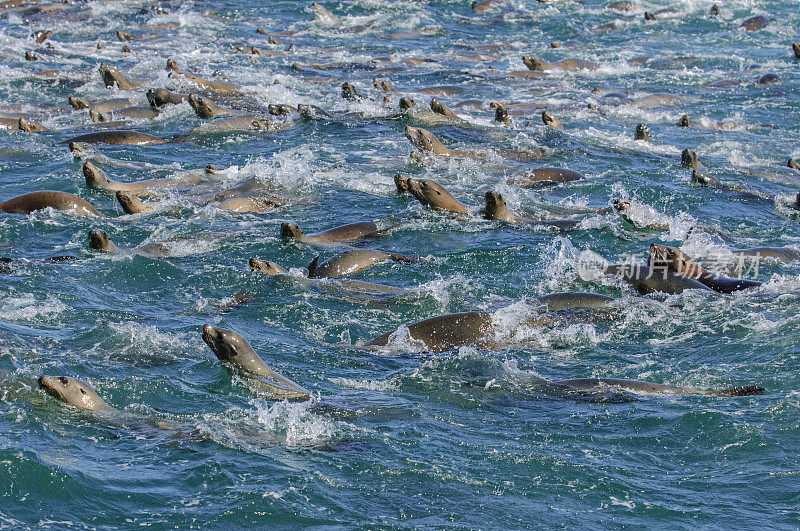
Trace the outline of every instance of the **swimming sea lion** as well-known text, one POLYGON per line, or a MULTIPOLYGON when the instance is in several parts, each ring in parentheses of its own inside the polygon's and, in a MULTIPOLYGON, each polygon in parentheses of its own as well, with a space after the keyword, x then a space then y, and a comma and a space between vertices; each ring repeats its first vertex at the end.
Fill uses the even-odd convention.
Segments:
POLYGON ((320 4, 314 1, 311 6, 315 16, 315 21, 321 24, 331 26, 342 26, 342 21, 339 17, 328 10, 320 4))
POLYGON ((425 206, 429 206, 433 209, 440 210, 444 210, 459 213, 467 213, 468 209, 465 205, 456 200, 447 190, 434 181, 426 179, 418 179, 408 178, 406 181, 409 192, 425 206))
POLYGON ((90 118, 95 122, 109 122, 117 120, 122 120, 126 118, 135 119, 154 119, 160 114, 159 110, 153 107, 147 106, 132 106, 106 112, 97 112, 93 109, 90 109, 90 118))
POLYGON ((171 142, 170 140, 130 130, 110 130, 90 133, 77 136, 61 142, 63 144, 68 144, 74 142, 83 142, 89 144, 133 145, 151 145, 162 144, 171 142))
POLYGON ((673 106, 683 101, 678 97, 671 94, 652 94, 639 98, 627 98, 622 101, 623 104, 630 105, 640 108, 652 108, 656 107, 673 106))
POLYGON ((270 196, 256 193, 234 196, 220 203, 217 207, 222 210, 227 210, 239 213, 260 213, 269 212, 274 209, 283 205, 283 202, 270 196))
POLYGON ((616 299, 608 296, 589 292, 559 292, 536 297, 535 298, 538 302, 547 306, 547 310, 551 312, 574 308, 605 308, 611 305, 616 299))
POLYGON ((111 88, 116 84, 120 90, 131 90, 139 87, 126 78, 118 69, 109 66, 105 63, 101 63, 99 70, 101 76, 106 87, 111 88))
POLYGON ((341 91, 341 97, 348 100, 356 100, 363 98, 356 91, 354 87, 350 83, 346 82, 342 84, 341 91))
POLYGON ((699 172, 693 169, 691 177, 691 182, 705 186, 719 186, 721 185, 720 181, 713 177, 709 175, 699 172))
POLYGON ((700 164, 696 153, 688 149, 683 149, 681 155, 681 165, 686 168, 699 169, 703 166, 700 164))
POLYGON ((542 120, 545 125, 552 127, 563 132, 564 128, 560 121, 552 116, 546 111, 542 111, 542 120))
POLYGON ((104 217, 90 204, 81 198, 70 193, 54 191, 40 191, 26 194, 16 197, 0 203, 0 211, 9 213, 28 214, 32 212, 50 207, 60 211, 71 212, 81 216, 91 216, 104 217))
POLYGON ((83 173, 86 180, 86 184, 89 188, 110 191, 141 192, 154 188, 172 188, 189 185, 197 184, 200 180, 195 174, 187 174, 181 178, 171 179, 151 179, 135 182, 126 183, 112 180, 98 167, 90 161, 85 161, 83 167, 83 173))
POLYGON ((773 73, 769 73, 760 77, 756 82, 757 85, 762 86, 770 86, 781 82, 781 77, 777 74, 773 73))
POLYGON ((203 79, 181 71, 174 60, 169 59, 167 63, 167 70, 171 70, 170 76, 183 78, 203 88, 222 94, 243 96, 242 88, 237 85, 229 83, 203 79))
POLYGON ((800 250, 789 247, 776 248, 764 247, 756 247, 758 248, 740 249, 733 249, 729 250, 736 256, 743 257, 770 258, 783 261, 793 261, 800 260, 800 250))
POLYGON ((339 277, 357 273, 366 269, 376 264, 389 260, 409 263, 415 261, 400 254, 393 254, 375 250, 363 249, 352 249, 338 254, 318 264, 319 256, 314 259, 308 267, 309 274, 309 278, 339 277))
POLYGON ((789 158, 787 162, 787 167, 798 170, 800 170, 800 164, 797 163, 793 158, 789 158))
MULTIPOLYGON (((490 347, 493 343, 488 337, 492 329, 492 314, 487 312, 465 312, 434 317, 426 319, 407 325, 408 335, 411 340, 424 342, 427 352, 437 352, 449 350, 464 345, 472 345, 479 348, 490 347)), ((390 337, 397 333, 397 330, 392 330, 365 343, 364 346, 385 346, 389 343, 390 337)))
POLYGON ((744 21, 741 25, 746 31, 755 31, 761 29, 765 27, 769 24, 769 20, 764 16, 759 15, 750 18, 744 21))
POLYGON ((508 110, 503 106, 498 104, 495 108, 495 121, 502 123, 509 126, 513 125, 511 121, 508 116, 508 110))
POLYGON ((608 9, 618 10, 619 11, 632 11, 636 9, 635 5, 632 1, 628 0, 618 0, 608 5, 608 9))
POLYGON ((149 89, 146 94, 149 103, 153 108, 158 108, 168 104, 174 104, 176 105, 188 100, 189 95, 187 94, 174 93, 166 89, 161 88, 159 89, 149 89))
POLYGON ((276 373, 269 368, 242 336, 235 332, 205 324, 203 328, 202 338, 220 360, 249 375, 259 377, 259 383, 263 383, 273 399, 306 400, 310 399, 310 392, 292 381, 276 373))
POLYGON ((209 119, 219 116, 229 115, 233 114, 233 112, 218 106, 213 101, 195 94, 190 94, 187 99, 191 107, 200 118, 209 119))
POLYGON ((375 77, 373 79, 373 84, 376 89, 381 90, 385 92, 396 92, 395 88, 385 80, 375 77))
POLYGON ((433 98, 430 103, 430 107, 433 112, 454 120, 460 120, 460 118, 451 111, 448 107, 441 103, 435 98, 433 98))
POLYGON ((736 387, 719 391, 709 390, 701 390, 696 388, 676 386, 633 380, 602 378, 583 378, 570 380, 554 381, 553 384, 566 386, 574 389, 585 390, 590 390, 607 386, 619 388, 625 391, 630 391, 636 393, 659 394, 695 394, 717 396, 749 396, 763 394, 764 388, 757 386, 736 387))
POLYGON ((0 117, 0 128, 4 128, 13 131, 36 132, 40 132, 49 130, 44 126, 36 122, 35 122, 22 117, 18 118, 0 117))
POLYGON ((681 127, 691 127, 691 121, 688 115, 683 115, 679 120, 678 125, 681 127))
POLYGON ((800 59, 800 43, 793 43, 792 46, 793 51, 795 56, 795 58, 800 59))
POLYGON ((715 291, 729 294, 741 290, 760 286, 761 282, 745 279, 737 279, 711 273, 698 264, 694 262, 684 253, 676 248, 654 244, 650 245, 650 264, 652 268, 665 267, 671 271, 697 280, 701 283, 715 291))
POLYGON ((512 223, 527 223, 544 226, 550 226, 562 229, 574 229, 580 221, 567 219, 559 220, 535 220, 518 217, 511 213, 507 207, 506 203, 501 194, 493 191, 487 191, 485 195, 485 207, 481 212, 484 219, 491 220, 500 220, 512 223))
POLYGON ((305 235, 297 223, 282 223, 280 232, 283 239, 295 239, 305 243, 354 242, 365 238, 377 236, 378 228, 374 222, 371 221, 367 222, 361 222, 344 225, 313 234, 305 235))
POLYGON ((39 377, 38 382, 39 387, 49 395, 64 403, 83 409, 103 414, 118 414, 122 412, 114 408, 109 405, 99 397, 95 391, 87 383, 75 378, 62 376, 58 377, 44 375, 39 377))
POLYGON ((561 70, 572 72, 577 72, 581 70, 593 70, 597 69, 598 65, 592 62, 579 59, 566 59, 553 63, 549 63, 536 56, 522 56, 523 63, 531 70, 534 71, 561 70))
POLYGON ((128 214, 144 213, 153 212, 156 208, 154 204, 146 203, 139 198, 122 191, 117 191, 115 195, 124 212, 128 214))
POLYGON ((708 287, 696 280, 673 272, 664 268, 655 269, 643 264, 616 264, 607 266, 603 272, 608 275, 614 275, 623 279, 642 295, 658 292, 669 294, 678 294, 688 289, 696 289, 708 291, 713 291, 708 287))
POLYGON ((636 125, 634 139, 637 140, 642 140, 647 142, 651 142, 651 136, 649 130, 646 129, 642 123, 636 125))
POLYGON ((532 188, 573 181, 584 178, 581 174, 567 169, 546 167, 526 171, 522 174, 506 181, 509 184, 515 184, 523 188, 532 188))

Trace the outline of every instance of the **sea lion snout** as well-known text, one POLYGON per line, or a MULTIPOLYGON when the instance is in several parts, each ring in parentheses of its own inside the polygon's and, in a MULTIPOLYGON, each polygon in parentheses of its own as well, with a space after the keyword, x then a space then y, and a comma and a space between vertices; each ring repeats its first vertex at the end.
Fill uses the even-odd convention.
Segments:
POLYGON ((110 237, 105 231, 101 230, 91 230, 89 233, 89 244, 91 248, 98 250, 103 251, 107 249, 110 242, 110 237))

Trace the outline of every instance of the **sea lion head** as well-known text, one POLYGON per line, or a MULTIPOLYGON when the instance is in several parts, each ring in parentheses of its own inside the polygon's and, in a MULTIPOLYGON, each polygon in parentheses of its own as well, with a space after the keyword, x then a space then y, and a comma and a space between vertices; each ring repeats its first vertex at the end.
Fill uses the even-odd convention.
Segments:
POLYGON ((171 58, 167 60, 166 66, 166 70, 168 71, 172 71, 177 73, 181 73, 181 71, 178 66, 176 61, 171 58))
POLYGON ((487 191, 485 195, 485 207, 482 212, 485 219, 490 220, 500 220, 513 221, 514 218, 509 211, 502 195, 494 191, 487 191))
POLYGON ((269 275, 275 275, 288 274, 287 270, 274 262, 260 260, 256 258, 250 258, 249 263, 251 271, 258 272, 269 275))
POLYGON ((510 124, 510 121, 508 117, 508 113, 506 108, 499 103, 495 108, 495 121, 506 124, 510 124))
POLYGON ((438 154, 446 153, 449 151, 430 131, 420 128, 406 126, 405 131, 405 135, 415 148, 425 152, 432 152, 438 154))
POLYGON ((691 121, 688 115, 682 115, 678 123, 679 127, 691 127, 691 121))
POLYGON ((127 193, 123 191, 117 191, 115 195, 124 212, 128 214, 135 214, 150 211, 151 209, 145 206, 144 202, 139 198, 127 193))
POLYGON ((83 167, 83 175, 84 173, 87 187, 96 189, 104 188, 110 185, 111 181, 101 169, 89 161, 85 161, 83 167))
POLYGON ((105 112, 97 111, 93 109, 90 109, 89 112, 90 117, 93 122, 107 122, 112 120, 112 114, 109 112, 105 112))
POLYGON ((100 230, 91 230, 89 233, 89 246, 93 249, 106 252, 116 250, 116 248, 110 239, 110 237, 106 231, 100 230))
POLYGON ((632 205, 630 201, 622 199, 615 199, 612 205, 615 211, 619 214, 622 219, 631 224, 634 224, 633 220, 628 216, 625 212, 630 209, 632 205))
POLYGON ((342 98, 350 100, 355 100, 359 97, 354 87, 350 83, 346 82, 342 84, 341 93, 342 98))
POLYGON ((238 363, 238 358, 249 357, 253 351, 252 348, 242 336, 233 331, 215 327, 209 324, 204 324, 202 338, 220 360, 230 362, 238 366, 242 366, 238 363))
POLYGON ((316 118, 328 118, 332 116, 321 108, 315 105, 311 105, 299 104, 297 108, 299 114, 302 119, 309 120, 316 118))
POLYGON ((78 159, 82 159, 87 157, 91 154, 92 150, 91 145, 81 142, 70 142, 68 146, 70 150, 74 157, 78 159))
POLYGON ((696 169, 700 168, 699 160, 695 152, 689 149, 684 149, 681 154, 681 164, 683 167, 696 169))
POLYGON ((146 92, 146 96, 150 105, 154 108, 158 108, 171 102, 170 92, 165 89, 162 88, 158 89, 150 89, 146 92))
POLYGON ((91 107, 90 103, 87 99, 73 96, 68 98, 69 104, 76 110, 86 109, 91 107))
POLYGON ((188 98, 188 102, 198 116, 205 119, 213 118, 219 114, 217 107, 207 99, 195 94, 190 94, 188 98))
POLYGON ((416 103, 413 99, 405 97, 401 97, 399 101, 399 106, 401 110, 407 110, 412 108, 416 106, 416 103))
POLYGON ((641 140, 649 142, 651 141, 651 136, 649 130, 646 129, 644 125, 640 123, 636 125, 634 139, 637 140, 641 140))
POLYGON ((408 192, 408 177, 398 173, 394 176, 394 180, 398 193, 403 193, 408 192))
POLYGON ((542 120, 545 125, 549 125, 557 123, 556 122, 555 118, 546 111, 542 111, 542 120))
POLYGON ((538 57, 534 56, 523 56, 522 58, 523 62, 530 70, 535 71, 541 71, 546 70, 547 63, 538 57))
POLYGON ((103 401, 87 383, 75 378, 63 376, 56 377, 44 375, 39 377, 38 382, 39 388, 45 391, 46 393, 64 403, 83 409, 95 411, 112 409, 109 405, 103 401))
POLYGON ((676 248, 672 247, 655 244, 651 244, 650 249, 649 261, 650 267, 665 267, 672 272, 692 278, 697 278, 702 271, 701 267, 690 259, 688 255, 676 248))
POLYGON ((110 67, 105 63, 101 63, 99 67, 99 72, 101 76, 106 87, 109 88, 113 87, 117 82, 119 71, 112 67, 110 67))
POLYGON ((281 224, 281 237, 284 239, 297 239, 299 240, 303 238, 304 234, 302 230, 298 224, 289 222, 286 222, 281 224))
POLYGON ((35 122, 30 121, 24 118, 19 118, 18 125, 21 131, 32 132, 41 132, 48 130, 43 126, 35 122))

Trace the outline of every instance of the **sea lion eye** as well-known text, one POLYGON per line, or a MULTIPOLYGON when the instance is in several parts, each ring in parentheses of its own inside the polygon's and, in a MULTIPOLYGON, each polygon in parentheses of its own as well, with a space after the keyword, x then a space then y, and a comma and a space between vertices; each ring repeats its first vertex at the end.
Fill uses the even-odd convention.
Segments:
POLYGON ((59 377, 59 381, 64 385, 66 385, 70 382, 69 381, 66 377, 61 376, 63 377, 59 377))
POLYGON ((86 393, 86 391, 82 388, 80 388, 80 392, 85 395, 86 393))

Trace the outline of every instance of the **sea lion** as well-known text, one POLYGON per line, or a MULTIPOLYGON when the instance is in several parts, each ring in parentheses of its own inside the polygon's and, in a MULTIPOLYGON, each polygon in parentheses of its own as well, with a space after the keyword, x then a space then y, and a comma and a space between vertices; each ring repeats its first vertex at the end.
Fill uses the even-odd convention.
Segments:
POLYGON ((294 126, 294 121, 290 119, 282 119, 271 115, 248 114, 242 115, 220 116, 201 125, 190 130, 189 135, 209 134, 236 131, 257 131, 270 133, 282 131, 289 129, 294 126))
MULTIPOLYGON (((426 319, 407 325, 407 332, 410 340, 423 342, 428 352, 437 352, 449 350, 464 345, 471 345, 481 348, 489 347, 494 344, 488 337, 492 329, 492 314, 487 312, 465 312, 434 317, 426 319)), ((386 346, 393 335, 397 334, 398 330, 392 330, 367 342, 362 346, 386 346)))
POLYGON ((729 294, 741 290, 760 286, 761 282, 745 279, 737 279, 711 273, 692 260, 683 252, 673 247, 651 244, 650 249, 650 264, 653 269, 666 267, 669 271, 695 279, 704 285, 718 292, 729 294))
POLYGON ((353 249, 338 254, 320 263, 318 255, 308 267, 309 274, 309 278, 322 278, 339 277, 357 273, 366 269, 376 264, 389 260, 409 263, 415 260, 399 254, 393 254, 375 250, 363 249, 353 249))
POLYGON ((325 25, 332 26, 342 26, 342 21, 339 17, 328 10, 320 4, 314 1, 311 5, 315 18, 315 22, 325 25))
POLYGON ((278 374, 268 367, 243 337, 235 332, 205 324, 203 328, 202 339, 211 349, 220 361, 226 362, 236 369, 244 372, 246 376, 255 376, 259 378, 260 387, 268 391, 272 398, 278 400, 310 400, 310 392, 292 381, 278 374))
POLYGON ((527 223, 544 226, 550 226, 562 229, 574 229, 580 221, 567 219, 559 220, 536 220, 523 218, 516 216, 510 212, 501 194, 493 191, 487 191, 485 195, 485 207, 481 212, 484 219, 491 220, 500 220, 512 223, 527 223))
POLYGON ((377 236, 379 230, 377 226, 373 221, 367 222, 359 222, 340 226, 324 231, 312 234, 305 235, 299 225, 295 223, 282 223, 280 232, 282 239, 295 239, 304 243, 354 242, 366 238, 377 236))
POLYGON ((90 118, 95 122, 109 122, 117 120, 122 120, 127 118, 134 119, 153 119, 159 116, 160 112, 157 108, 146 106, 132 106, 106 112, 97 112, 93 109, 90 109, 90 118))
POLYGON ((647 142, 651 142, 651 136, 649 130, 646 129, 644 125, 640 123, 636 125, 634 139, 637 140, 642 140, 647 142))
POLYGON ((256 193, 234 196, 221 202, 217 207, 222 210, 227 210, 239 213, 260 213, 269 212, 274 209, 283 205, 283 202, 270 196, 256 193))
POLYGON ((800 59, 800 43, 793 43, 792 46, 793 51, 795 56, 795 58, 800 59))
POLYGON ((268 104, 267 109, 268 113, 275 116, 293 116, 299 114, 299 111, 293 107, 287 104, 268 104))
POLYGON ((616 10, 621 11, 632 11, 636 9, 634 2, 627 0, 618 0, 608 5, 608 9, 616 10))
POLYGON ((170 140, 130 130, 111 130, 107 131, 95 132, 77 136, 61 142, 63 144, 68 144, 74 142, 83 142, 89 144, 133 145, 151 145, 162 144, 171 142, 170 140))
POLYGON ((523 188, 532 188, 545 186, 560 183, 575 181, 584 178, 581 174, 567 169, 559 168, 544 167, 526 171, 522 174, 506 181, 509 184, 515 184, 523 188))
POLYGON ((28 214, 32 212, 50 207, 60 211, 71 212, 81 216, 92 216, 103 217, 91 204, 79 197, 70 193, 54 191, 40 191, 26 194, 16 197, 0 203, 0 211, 9 213, 28 214))
POLYGON ((760 77, 755 83, 759 86, 770 86, 781 82, 781 78, 778 74, 772 73, 768 73, 760 77))
POLYGON ((0 116, 0 128, 4 128, 12 131, 37 132, 48 131, 48 129, 40 123, 29 120, 23 117, 16 118, 4 117, 0 116))
POLYGON ((235 114, 231 111, 220 107, 210 100, 195 94, 190 94, 187 99, 191 107, 200 118, 209 119, 221 116, 235 114))
POLYGON ((406 181, 409 192, 425 206, 429 206, 433 209, 438 210, 444 210, 459 213, 467 213, 468 209, 465 205, 456 200, 447 190, 434 181, 426 179, 418 179, 408 178, 406 181))
POLYGON ((112 407, 102 400, 92 388, 85 382, 81 380, 64 376, 57 377, 44 375, 39 377, 38 382, 39 388, 43 390, 49 395, 64 403, 83 409, 102 414, 113 415, 122 413, 121 411, 112 407))
POLYGON ((242 88, 237 85, 231 83, 208 80, 197 77, 182 71, 178 68, 177 64, 173 59, 169 59, 167 63, 167 70, 171 71, 170 76, 181 77, 205 89, 221 94, 243 96, 242 88))
POLYGON ((115 196, 125 213, 129 214, 146 213, 153 212, 157 207, 151 203, 146 203, 139 198, 122 191, 117 191, 115 196))
POLYGON ((549 63, 536 56, 522 56, 523 63, 531 70, 534 71, 561 70, 572 72, 577 72, 583 70, 597 70, 598 64, 580 59, 566 59, 553 63, 549 63))
POLYGON ((756 31, 761 29, 765 27, 769 24, 769 20, 764 16, 759 15, 750 18, 744 21, 741 25, 746 31, 756 31))
POLYGON ((536 297, 535 298, 538 302, 547 306, 547 311, 553 312, 575 308, 607 308, 617 299, 604 295, 588 292, 560 292, 536 297))
POLYGON ((694 169, 698 169, 703 168, 699 161, 696 153, 689 149, 683 149, 681 155, 681 163, 682 167, 694 169))
POLYGON ((764 247, 756 247, 758 248, 740 249, 733 249, 729 250, 736 256, 741 257, 770 258, 783 261, 793 261, 800 260, 800 250, 789 247, 776 248, 764 247))
POLYGON ((471 151, 457 150, 451 150, 445 147, 438 138, 429 131, 425 129, 406 126, 405 131, 405 135, 414 147, 425 153, 433 153, 440 156, 451 157, 476 157, 481 158, 481 155, 471 151))
POLYGON ((601 272, 607 275, 614 275, 623 279, 642 295, 658 292, 669 294, 678 294, 688 289, 696 289, 708 291, 713 291, 708 287, 696 280, 673 272, 665 268, 652 268, 647 265, 635 263, 615 264, 609 265, 601 272))
POLYGON ((798 170, 800 170, 800 164, 793 159, 794 158, 789 158, 787 162, 787 167, 798 170))
POLYGON ((24 56, 26 61, 34 61, 38 60, 38 56, 34 53, 29 50, 25 52, 25 56, 24 56))
POLYGON ((679 118, 678 126, 683 127, 691 127, 691 121, 688 115, 682 115, 680 119, 679 118))
POLYGON ((542 120, 545 125, 552 127, 563 132, 564 128, 560 121, 552 116, 546 111, 542 111, 542 120))
POLYGON ((107 232, 102 230, 90 230, 88 236, 90 248, 103 252, 119 252, 120 250, 111 240, 107 232))
POLYGON ((358 94, 354 87, 350 83, 346 82, 342 84, 341 91, 341 98, 349 100, 354 101, 362 98, 362 96, 358 94))
POLYGON ((373 86, 377 89, 386 92, 396 92, 395 88, 385 80, 375 77, 373 79, 373 86))
POLYGON ((506 108, 499 104, 495 108, 495 116, 494 120, 497 122, 502 123, 506 125, 512 126, 513 124, 508 116, 508 112, 506 108))
POLYGON ((170 103, 176 105, 188 100, 189 96, 188 94, 175 93, 163 88, 157 89, 149 89, 146 94, 146 96, 150 105, 155 108, 159 108, 170 103))
POLYGON ((671 94, 652 94, 639 98, 627 98, 622 101, 622 104, 629 105, 639 108, 648 108, 672 106, 682 102, 682 99, 671 94))
POLYGON ((460 118, 451 111, 448 107, 441 103, 435 98, 433 98, 430 103, 430 107, 433 112, 444 116, 453 120, 460 120, 460 118))
POLYGON ((721 184, 719 180, 709 175, 693 170, 691 177, 691 182, 697 184, 704 186, 720 186, 721 184))
POLYGON ((135 182, 126 183, 112 180, 98 167, 90 161, 86 161, 83 165, 83 173, 88 187, 94 189, 110 191, 143 192, 149 189, 158 188, 172 188, 196 184, 200 182, 200 178, 193 174, 187 174, 181 178, 169 179, 151 179, 135 182))
POLYGON ((297 107, 300 117, 305 120, 320 119, 331 119, 334 117, 329 113, 320 107, 312 105, 299 104, 297 107))
POLYGON ((100 74, 106 87, 111 88, 116 84, 120 90, 131 90, 139 87, 138 85, 133 83, 123 74, 118 69, 109 66, 105 63, 101 63, 99 69, 100 74))
POLYGON ((763 394, 764 390, 761 386, 751 386, 735 387, 718 391, 712 390, 703 390, 695 388, 669 385, 633 380, 602 378, 583 378, 550 382, 556 385, 561 385, 580 390, 592 390, 604 387, 613 387, 636 393, 657 394, 695 394, 717 396, 750 396, 763 394))

